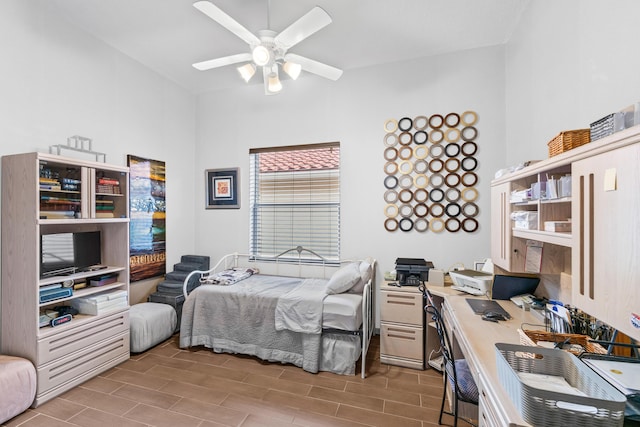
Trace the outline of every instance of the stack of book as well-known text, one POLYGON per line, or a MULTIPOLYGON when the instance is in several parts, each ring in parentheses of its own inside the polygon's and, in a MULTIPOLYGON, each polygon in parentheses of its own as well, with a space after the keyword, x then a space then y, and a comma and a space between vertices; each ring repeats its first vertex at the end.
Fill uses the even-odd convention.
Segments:
POLYGON ((42 177, 39 178, 40 188, 42 190, 47 190, 60 191, 62 188, 60 183, 58 179, 42 177))
POLYGON ((128 295, 126 290, 113 290, 105 292, 75 299, 71 301, 72 306, 78 310, 80 314, 99 315, 116 310, 123 309, 128 307, 128 295))
POLYGON ((96 218, 115 218, 114 211, 115 207, 114 206, 113 200, 96 200, 96 218))
POLYGON ((121 194, 120 188, 120 184, 119 180, 112 178, 102 177, 97 179, 96 188, 97 193, 108 194, 121 194))

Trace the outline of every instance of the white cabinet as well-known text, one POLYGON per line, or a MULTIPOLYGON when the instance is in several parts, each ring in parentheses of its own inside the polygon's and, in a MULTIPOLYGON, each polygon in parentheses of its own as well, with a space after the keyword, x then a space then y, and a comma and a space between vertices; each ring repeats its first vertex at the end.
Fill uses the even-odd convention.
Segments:
POLYGON ((405 286, 400 288, 391 286, 386 282, 381 285, 381 296, 380 309, 381 321, 380 332, 381 362, 401 366, 417 369, 424 369, 424 305, 422 292, 417 287, 405 286))
POLYGON ((492 186, 491 189, 491 257, 494 264, 508 271, 511 271, 511 242, 512 238, 511 234, 510 205, 510 182, 506 181, 492 186))
POLYGON ((37 371, 37 390, 34 407, 129 358, 129 319, 128 315, 129 261, 128 168, 40 153, 28 153, 2 157, 2 332, 1 353, 25 357, 33 362, 37 371), (95 296, 106 292, 118 292, 123 296, 118 303, 103 309, 97 314, 77 314, 71 320, 57 326, 46 325, 40 315, 55 316, 55 307, 71 305, 80 298, 95 296), (100 239, 77 251, 78 243, 72 236, 98 235, 100 239), (47 288, 60 289, 70 294, 43 298, 47 288), (91 282, 105 276, 112 282, 101 286, 89 286, 91 282), (104 265, 98 270, 88 270, 88 262, 104 265), (88 247, 94 258, 85 257, 88 247), (45 270, 51 270, 49 275, 44 275, 45 270))
POLYGON ((574 200, 573 211, 574 233, 573 280, 572 287, 573 303, 588 313, 609 323, 628 336, 640 341, 640 285, 640 270, 638 266, 640 253, 640 142, 577 161, 573 165, 573 186, 574 200))

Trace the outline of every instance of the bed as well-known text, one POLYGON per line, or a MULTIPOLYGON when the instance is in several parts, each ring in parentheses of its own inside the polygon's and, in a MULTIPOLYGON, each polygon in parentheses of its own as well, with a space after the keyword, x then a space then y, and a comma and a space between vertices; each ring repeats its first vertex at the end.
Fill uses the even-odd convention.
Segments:
POLYGON ((365 378, 367 353, 374 328, 372 309, 372 286, 375 282, 376 261, 370 258, 329 263, 311 251, 298 246, 273 258, 257 260, 247 255, 235 253, 225 256, 209 271, 192 271, 184 281, 183 292, 185 296, 180 329, 180 348, 204 346, 220 353, 235 353, 256 356, 264 360, 292 364, 314 373, 325 371, 346 375, 355 375, 356 362, 361 359, 361 377, 365 378), (319 259, 311 263, 304 263, 302 256, 307 251, 319 259))

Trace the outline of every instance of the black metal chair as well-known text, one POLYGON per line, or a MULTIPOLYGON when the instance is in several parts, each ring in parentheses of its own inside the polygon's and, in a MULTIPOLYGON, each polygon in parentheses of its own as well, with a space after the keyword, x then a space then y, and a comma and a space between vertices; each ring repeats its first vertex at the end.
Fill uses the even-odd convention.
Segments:
POLYGON ((455 359, 450 339, 439 310, 434 305, 428 290, 425 294, 427 301, 425 308, 426 313, 434 322, 439 338, 443 360, 444 389, 439 418, 439 424, 442 424, 442 417, 444 413, 454 416, 454 427, 457 427, 458 418, 474 426, 473 421, 465 418, 459 417, 458 412, 459 402, 466 402, 471 404, 478 405, 479 394, 477 386, 465 359, 455 359), (451 403, 452 411, 445 411, 444 408, 447 391, 447 381, 451 389, 453 401, 451 403))

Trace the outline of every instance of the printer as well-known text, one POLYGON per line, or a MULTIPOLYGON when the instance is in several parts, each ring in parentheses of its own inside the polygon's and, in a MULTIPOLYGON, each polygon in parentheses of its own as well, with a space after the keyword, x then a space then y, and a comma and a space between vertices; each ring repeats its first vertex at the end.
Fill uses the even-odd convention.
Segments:
POLYGON ((429 270, 434 267, 433 263, 423 259, 411 258, 397 258, 395 267, 396 271, 396 277, 400 285, 405 286, 418 286, 423 282, 427 281, 429 270))
POLYGON ((452 289, 462 291, 474 295, 488 295, 491 290, 494 277, 493 274, 486 272, 466 269, 466 270, 449 271, 449 274, 453 283, 452 289))

